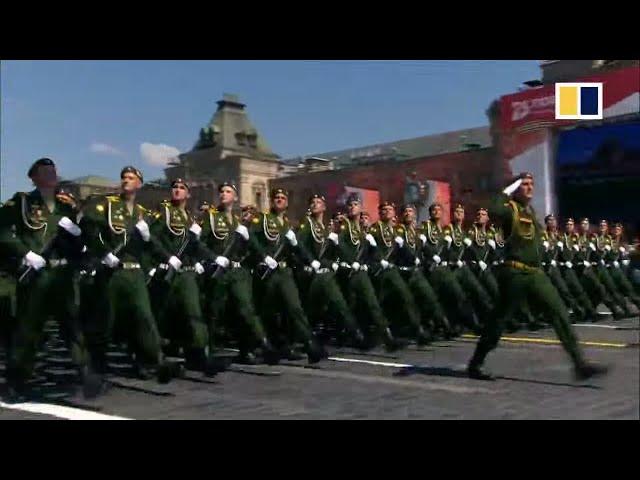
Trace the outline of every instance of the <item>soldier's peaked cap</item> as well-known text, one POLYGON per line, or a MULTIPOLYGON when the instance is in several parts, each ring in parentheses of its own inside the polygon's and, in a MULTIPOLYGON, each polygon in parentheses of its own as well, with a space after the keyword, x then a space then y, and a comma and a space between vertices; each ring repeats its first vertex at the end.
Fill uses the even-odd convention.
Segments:
POLYGON ((551 219, 555 219, 556 218, 554 214, 547 214, 549 215, 545 216, 544 221, 546 222, 551 219))
POLYGON ((565 224, 570 223, 575 223, 574 219, 572 217, 568 217, 565 222, 565 224))
POLYGON ((140 180, 142 183, 143 181, 143 175, 140 170, 132 166, 126 166, 121 170, 120 175, 121 180, 126 173, 132 173, 137 176, 140 180))
POLYGON ((403 212, 408 209, 412 209, 415 211, 417 211, 417 209, 415 205, 411 203, 409 203, 404 205, 403 204, 401 211, 403 212))
POLYGON ((289 196, 289 192, 286 189, 282 188, 273 188, 271 192, 271 196, 272 200, 276 195, 281 194, 282 194, 288 197, 289 196))
POLYGON ((50 158, 44 157, 35 161, 31 166, 28 171, 28 177, 31 178, 39 166, 55 166, 55 163, 50 158))
POLYGON ((393 202, 387 201, 383 201, 385 202, 380 203, 378 208, 381 210, 386 207, 390 207, 395 208, 395 204, 393 202))
POLYGON ((171 182, 171 188, 175 187, 176 185, 181 184, 185 186, 188 190, 190 190, 190 186, 189 185, 186 181, 181 178, 177 178, 171 182))
POLYGON ((233 189, 237 194, 238 192, 236 185, 229 181, 224 181, 226 182, 222 182, 219 186, 218 189, 219 193, 224 187, 229 187, 233 189))
POLYGON ((623 227, 622 223, 618 222, 617 222, 613 224, 614 229, 616 227, 623 228, 623 227))
POLYGON ((346 200, 346 204, 349 204, 355 202, 361 203, 361 198, 359 194, 354 192, 349 195, 346 200))
POLYGON ((432 203, 429 207, 429 212, 430 212, 437 206, 441 208, 442 208, 442 206, 441 204, 436 202, 437 203, 432 203))
POLYGON ((488 209, 484 207, 481 207, 477 209, 476 213, 479 213, 483 211, 486 213, 488 213, 488 209))
POLYGON ((308 203, 311 204, 314 199, 319 199, 326 203, 326 200, 324 196, 318 194, 314 194, 310 196, 308 200, 308 203))
POLYGON ((601 219, 599 223, 601 224, 603 223, 608 224, 608 221, 605 219, 601 219))

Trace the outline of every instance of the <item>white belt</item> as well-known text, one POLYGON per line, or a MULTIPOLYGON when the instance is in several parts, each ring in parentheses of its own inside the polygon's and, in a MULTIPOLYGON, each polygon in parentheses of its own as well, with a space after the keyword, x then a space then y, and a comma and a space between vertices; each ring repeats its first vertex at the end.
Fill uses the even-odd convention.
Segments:
POLYGON ((124 262, 119 265, 120 267, 121 268, 125 270, 140 269, 141 267, 142 266, 138 263, 132 262, 124 262))
POLYGON ((50 267, 55 268, 60 266, 64 266, 68 264, 68 260, 64 258, 62 259, 52 259, 48 260, 48 263, 50 267))
POLYGON ((414 267, 411 267, 402 266, 398 267, 400 269, 398 270, 405 271, 410 271, 414 269, 414 267))
POLYGON ((448 266, 448 262, 447 261, 443 261, 438 264, 440 266, 446 266, 444 267, 448 266))
POLYGON ((321 268, 317 270, 314 270, 312 267, 306 266, 303 268, 305 272, 309 273, 313 273, 314 272, 318 274, 323 274, 331 272, 332 270, 328 268, 321 268))

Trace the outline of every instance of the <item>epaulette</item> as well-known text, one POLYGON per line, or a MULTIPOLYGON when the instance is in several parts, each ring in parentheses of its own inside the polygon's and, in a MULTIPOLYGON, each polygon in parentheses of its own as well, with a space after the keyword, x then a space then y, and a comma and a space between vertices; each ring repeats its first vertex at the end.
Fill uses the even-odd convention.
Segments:
POLYGON ((119 201, 120 199, 121 198, 117 195, 107 195, 105 196, 108 201, 119 201))
POLYGON ((256 217, 253 217, 251 221, 252 221, 252 223, 256 224, 260 223, 260 219, 256 217))

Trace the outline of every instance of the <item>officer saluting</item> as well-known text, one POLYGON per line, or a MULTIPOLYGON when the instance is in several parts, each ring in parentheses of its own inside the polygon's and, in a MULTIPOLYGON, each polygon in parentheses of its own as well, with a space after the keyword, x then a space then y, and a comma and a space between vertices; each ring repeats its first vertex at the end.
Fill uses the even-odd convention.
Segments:
POLYGON ((60 324, 76 365, 82 367, 84 363, 84 351, 74 299, 73 271, 72 264, 78 257, 82 247, 79 239, 80 229, 75 223, 77 212, 75 201, 71 195, 57 190, 58 177, 55 163, 50 158, 41 158, 32 165, 28 173, 36 188, 30 193, 16 193, 0 210, 0 251, 19 260, 22 265, 18 271, 17 293, 17 326, 12 353, 8 360, 7 377, 10 395, 17 398, 26 393, 25 383, 32 374, 36 354, 46 319, 52 314, 60 324))
POLYGON ((496 347, 501 336, 503 319, 513 315, 522 299, 528 300, 530 304, 539 308, 551 322, 562 344, 572 360, 577 378, 584 379, 607 372, 606 368, 590 364, 584 358, 575 334, 570 324, 568 312, 555 288, 541 269, 541 259, 539 245, 542 228, 536 220, 535 212, 530 204, 533 197, 534 182, 531 173, 522 174, 497 197, 491 210, 492 214, 500 220, 506 234, 505 261, 498 274, 498 281, 504 294, 503 301, 497 309, 496 315, 489 317, 489 322, 485 325, 468 368, 468 373, 471 378, 487 380, 493 378, 480 369, 487 354, 496 347))

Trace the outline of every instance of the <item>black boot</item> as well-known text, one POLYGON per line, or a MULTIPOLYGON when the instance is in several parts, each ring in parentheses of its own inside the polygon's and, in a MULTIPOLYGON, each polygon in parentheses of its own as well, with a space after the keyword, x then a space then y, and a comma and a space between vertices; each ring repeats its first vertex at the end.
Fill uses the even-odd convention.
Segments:
POLYGON ((493 376, 487 372, 483 371, 480 365, 469 364, 467 371, 469 378, 478 380, 491 381, 496 380, 493 376))
POLYGON ((356 328, 352 333, 352 341, 353 343, 355 348, 362 350, 367 350, 369 347, 366 342, 365 337, 362 331, 358 328, 356 328))
POLYGON ((597 376, 602 376, 608 373, 608 367, 587 362, 583 362, 574 368, 574 374, 577 380, 585 380, 597 376))
POLYGON ((27 401, 29 397, 29 390, 23 377, 9 367, 7 370, 7 399, 8 403, 19 403, 27 401))
POLYGON ((396 339, 392 334, 391 330, 387 327, 383 333, 383 342, 385 346, 385 350, 389 352, 393 352, 397 351, 406 347, 407 343, 399 339, 396 339))
POLYGON ((427 333, 421 325, 417 330, 415 339, 418 346, 425 346, 431 343, 432 338, 431 337, 428 332, 427 333))
POLYGON ((257 363, 256 357, 254 353, 248 350, 244 350, 239 353, 239 354, 235 361, 235 363, 237 363, 243 365, 256 365, 257 363))
POLYGON ((308 358, 308 362, 311 364, 317 363, 324 359, 328 357, 328 354, 324 347, 314 338, 312 338, 305 343, 305 350, 307 354, 308 358))
POLYGON ((276 365, 280 362, 280 357, 279 353, 276 348, 272 345, 265 336, 261 341, 262 354, 264 362, 268 365, 276 365))

